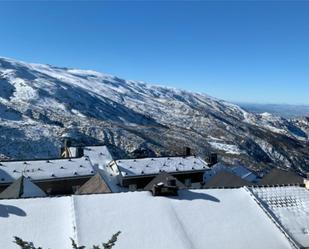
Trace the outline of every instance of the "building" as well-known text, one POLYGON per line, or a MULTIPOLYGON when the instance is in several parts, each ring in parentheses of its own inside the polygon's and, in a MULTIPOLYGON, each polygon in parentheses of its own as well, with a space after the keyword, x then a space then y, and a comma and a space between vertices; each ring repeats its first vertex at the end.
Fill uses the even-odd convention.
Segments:
POLYGON ((301 176, 296 173, 286 170, 274 168, 270 171, 263 177, 259 183, 259 185, 264 186, 287 185, 303 185, 304 183, 304 177, 301 176))
POLYGON ((205 171, 209 169, 208 164, 200 158, 195 156, 190 156, 186 157, 163 157, 153 158, 131 159, 120 160, 112 161, 109 166, 112 172, 117 175, 121 186, 129 188, 131 190, 144 189, 147 184, 156 176, 162 172, 166 172, 175 177, 181 182, 188 187, 190 187, 192 183, 196 183, 203 182, 203 176, 205 171))
POLYGON ((78 188, 96 174, 95 169, 87 157, 80 158, 58 159, 39 160, 23 161, 8 161, 0 163, 0 191, 2 191, 19 178, 23 176, 29 179, 49 195, 62 195, 74 193, 78 188))
POLYGON ((305 249, 309 248, 309 214, 308 216, 309 208, 309 192, 305 187, 289 186, 284 187, 258 187, 250 189, 256 198, 257 202, 263 207, 268 216, 274 219, 274 221, 276 224, 286 235, 293 243, 295 247, 301 249, 305 249))
POLYGON ((75 147, 70 147, 68 148, 70 156, 73 157, 81 157, 81 155, 87 157, 91 160, 91 162, 95 167, 99 167, 102 165, 106 165, 112 161, 114 159, 110 151, 107 146, 103 145, 99 145, 101 146, 95 146, 75 147))
POLYGON ((16 199, 21 198, 40 197, 46 197, 46 193, 36 185, 33 183, 28 179, 23 176, 21 177, 15 181, 3 191, 0 194, 0 199, 16 199))
POLYGON ((243 179, 240 177, 227 171, 220 171, 214 175, 205 183, 203 187, 206 188, 237 188, 241 187, 248 186, 252 185, 252 183, 243 179))
POLYGON ((116 232, 121 231, 114 248, 155 249, 161 248, 176 249, 203 249, 207 248, 216 249, 237 249, 241 248, 252 249, 271 248, 286 249, 309 248, 308 217, 306 212, 309 208, 309 191, 300 187, 259 188, 253 189, 245 187, 236 189, 180 190, 178 196, 168 197, 153 197, 148 191, 110 194, 80 195, 28 199, 0 200, 0 248, 15 249, 16 247, 12 241, 13 236, 17 236, 27 241, 32 241, 34 245, 52 249, 65 248, 71 248, 70 238, 74 239, 79 246, 83 245, 87 248, 107 242, 116 232))
POLYGON ((258 182, 259 179, 256 174, 255 174, 244 166, 228 166, 221 163, 218 163, 213 166, 212 166, 210 170, 205 172, 204 177, 204 182, 207 183, 207 181, 211 179, 213 176, 222 171, 228 172, 248 182, 254 183, 258 182))
POLYGON ((92 177, 85 183, 76 191, 76 194, 97 194, 110 193, 112 192, 108 185, 102 177, 99 172, 97 174, 92 177))
POLYGON ((168 196, 172 195, 176 196, 178 194, 178 190, 181 189, 186 189, 187 187, 175 177, 166 172, 161 172, 155 177, 145 186, 144 190, 147 191, 151 191, 154 196, 168 196))
MULTIPOLYGON (((98 171, 110 190, 112 191, 110 192, 116 193, 120 192, 127 191, 127 188, 124 188, 120 186, 119 178, 118 175, 118 171, 117 173, 110 167, 108 167, 109 163, 110 165, 114 159, 114 158, 108 147, 109 146, 87 146, 82 148, 82 154, 89 159, 94 168, 98 171)), ((81 148, 79 147, 71 147, 69 148, 71 156, 78 156, 81 152, 80 153, 81 148)))

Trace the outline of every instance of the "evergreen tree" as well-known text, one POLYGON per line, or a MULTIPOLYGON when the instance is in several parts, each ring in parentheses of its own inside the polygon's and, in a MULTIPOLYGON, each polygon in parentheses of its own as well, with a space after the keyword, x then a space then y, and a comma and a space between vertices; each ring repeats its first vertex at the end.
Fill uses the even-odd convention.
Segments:
POLYGON ((85 249, 85 246, 82 246, 78 247, 75 241, 71 238, 72 246, 73 249, 85 249))
POLYGON ((15 239, 14 243, 15 243, 19 246, 20 246, 21 249, 43 249, 40 247, 36 248, 33 244, 32 242, 28 242, 24 241, 20 238, 16 236, 13 238, 15 239))
MULTIPOLYGON (((14 238, 14 243, 18 245, 21 249, 44 249, 40 247, 38 247, 38 248, 34 246, 32 242, 27 242, 16 236, 14 238)), ((103 248, 102 248, 99 246, 93 246, 92 249, 112 249, 114 246, 121 232, 119 230, 117 233, 113 235, 111 239, 106 243, 104 243, 102 244, 103 248)), ((73 249, 86 249, 86 247, 84 246, 77 246, 76 242, 71 238, 72 246, 73 249)))
MULTIPOLYGON (((103 249, 110 249, 114 246, 116 241, 117 241, 118 237, 119 236, 121 232, 119 230, 117 233, 113 235, 111 239, 106 243, 103 243, 103 249)), ((93 249, 97 249, 99 248, 95 248, 93 249)))

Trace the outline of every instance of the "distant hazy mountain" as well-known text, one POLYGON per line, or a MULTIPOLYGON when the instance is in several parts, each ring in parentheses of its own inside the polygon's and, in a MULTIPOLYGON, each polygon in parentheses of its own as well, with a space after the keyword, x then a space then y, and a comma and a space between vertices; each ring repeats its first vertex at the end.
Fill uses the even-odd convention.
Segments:
POLYGON ((261 169, 268 166, 274 166, 298 169, 304 171, 309 168, 309 118, 288 120, 268 113, 255 114, 245 110, 236 105, 201 94, 126 80, 93 71, 54 67, 49 65, 31 64, 0 57, 0 154, 12 158, 23 158, 57 156, 62 137, 71 137, 76 143, 85 144, 105 143, 121 149, 116 152, 122 155, 152 154, 163 155, 182 153, 185 146, 190 147, 199 155, 205 155, 210 151, 218 152, 221 160, 236 164, 243 163, 254 169, 261 169))
POLYGON ((286 118, 307 117, 309 117, 309 105, 296 105, 276 104, 262 104, 242 103, 237 103, 239 106, 246 110, 250 112, 258 113, 258 114, 266 112, 286 118))

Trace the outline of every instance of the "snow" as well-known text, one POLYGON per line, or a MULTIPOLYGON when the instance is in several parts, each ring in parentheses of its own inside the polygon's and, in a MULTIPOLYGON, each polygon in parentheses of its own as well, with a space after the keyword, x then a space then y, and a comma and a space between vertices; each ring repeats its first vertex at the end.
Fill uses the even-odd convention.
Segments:
POLYGON ((263 117, 267 118, 271 118, 274 116, 270 113, 266 112, 259 114, 263 117))
MULTIPOLYGON (((85 70, 62 68, 49 65, 32 64, 5 58, 0 58, 0 113, 2 134, 0 140, 1 153, 13 159, 36 157, 54 157, 58 155, 61 134, 65 133, 67 127, 71 125, 75 126, 78 139, 85 144, 102 143, 111 144, 120 148, 119 154, 132 152, 144 145, 159 155, 164 155, 173 145, 190 147, 198 153, 205 154, 209 151, 210 144, 215 152, 227 152, 221 155, 225 161, 238 160, 249 162, 253 167, 260 160, 259 156, 252 152, 250 146, 243 146, 243 142, 254 140, 258 138, 276 147, 277 145, 269 134, 273 135, 269 130, 283 133, 293 139, 296 143, 283 139, 282 144, 287 148, 283 154, 284 158, 306 158, 301 160, 294 160, 295 168, 306 168, 307 150, 295 150, 295 144, 300 144, 305 147, 305 143, 308 139, 306 128, 299 123, 267 115, 258 115, 246 112, 237 106, 211 97, 205 94, 200 94, 182 90, 152 85, 137 81, 126 80, 89 70, 85 70), (6 110, 11 110, 18 114, 14 116, 8 114, 6 110), (212 140, 211 136, 222 140, 212 140), (254 132, 257 128, 261 132, 254 132), (208 141, 217 143, 208 144, 208 141), (18 143, 20 148, 15 148, 18 143)), ((273 153, 267 154, 273 162, 277 161, 281 164, 286 163, 273 153)))
POLYGON ((288 134, 290 130, 287 130, 285 126, 286 126, 287 120, 281 117, 273 115, 273 114, 266 112, 259 114, 254 115, 254 114, 245 112, 244 115, 244 121, 251 124, 263 127, 264 128, 275 133, 284 134, 288 134))
POLYGON ((228 154, 234 154, 238 155, 242 153, 240 149, 237 146, 237 145, 223 143, 217 142, 209 142, 213 148, 223 151, 224 151, 228 154))
POLYGON ((79 176, 90 176, 95 174, 94 169, 91 164, 88 158, 84 157, 82 158, 66 159, 46 160, 24 161, 9 161, 0 163, 0 183, 10 183, 23 175, 30 178, 32 180, 42 180, 60 178, 74 177, 79 176))
POLYGON ((71 214, 71 198, 67 197, 62 197, 60 198, 42 198, 28 199, 10 200, 12 201, 4 200, 0 201, 0 234, 0 248, 5 249, 18 249, 19 247, 13 243, 13 236, 21 237, 22 239, 34 242, 36 246, 42 246, 43 248, 58 249, 67 249, 71 247, 70 237, 74 238, 73 218, 71 214))
MULTIPOLYGON (((118 173, 117 173, 111 169, 113 168, 107 166, 113 161, 113 158, 107 146, 86 146, 88 147, 84 147, 84 156, 88 157, 94 167, 100 174, 108 185, 112 192, 116 193, 117 192, 126 191, 126 189, 120 187, 119 184, 118 173)), ((70 147, 71 154, 74 155, 76 151, 76 147, 70 147)))
POLYGON ((309 248, 309 191, 302 187, 292 186, 290 187, 254 188, 252 188, 252 191, 267 209, 270 213, 280 224, 283 228, 294 240, 298 244, 303 248, 309 248))
POLYGON ((116 163, 121 174, 125 177, 127 176, 146 175, 158 174, 162 171, 169 172, 178 172, 198 170, 205 170, 209 169, 207 163, 200 158, 193 156, 187 157, 169 157, 153 158, 133 159, 121 160, 117 160, 116 163))
POLYGON ((113 159, 113 158, 107 146, 88 146, 84 148, 84 155, 88 157, 91 161, 93 165, 97 165, 100 166, 109 164, 113 159))
POLYGON ((135 192, 115 194, 108 194, 88 195, 54 198, 43 198, 12 200, 0 200, 0 248, 17 249, 17 246, 12 243, 12 237, 16 235, 33 242, 38 246, 54 249, 61 248, 70 248, 69 237, 74 238, 79 244, 89 247, 94 244, 98 245, 109 240, 117 231, 121 231, 114 248, 155 249, 161 248, 176 249, 208 249, 229 249, 292 248, 289 242, 283 234, 252 198, 249 192, 242 188, 235 190, 197 190, 193 191, 185 190, 180 191, 179 196, 171 198, 163 197, 154 197, 148 192, 135 192))
POLYGON ((23 79, 17 78, 12 80, 11 81, 17 90, 14 93, 14 98, 10 99, 13 101, 19 100, 23 100, 25 101, 29 99, 33 99, 38 97, 36 91, 31 87, 27 85, 23 79))
POLYGON ((66 70, 70 73, 75 75, 84 76, 90 76, 103 77, 104 75, 104 74, 91 70, 84 70, 72 69, 68 69, 70 70, 66 70))

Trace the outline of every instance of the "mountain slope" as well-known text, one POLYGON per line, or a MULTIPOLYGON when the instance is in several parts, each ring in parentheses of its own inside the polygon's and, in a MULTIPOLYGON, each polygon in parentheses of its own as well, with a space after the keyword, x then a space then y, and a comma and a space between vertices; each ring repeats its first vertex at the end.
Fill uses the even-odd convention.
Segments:
POLYGON ((244 109, 254 113, 261 113, 268 112, 275 115, 281 116, 285 118, 297 118, 307 116, 309 116, 309 105, 299 105, 279 104, 264 104, 244 103, 235 103, 244 109))
POLYGON ((185 146, 191 147, 195 152, 205 156, 210 151, 217 151, 223 160, 232 163, 245 163, 256 169, 274 165, 302 170, 307 170, 309 165, 309 128, 309 119, 289 120, 265 113, 260 115, 247 112, 236 105, 202 94, 164 87, 149 85, 142 82, 124 80, 116 77, 92 71, 53 67, 48 65, 31 64, 0 57, 0 154, 12 158, 23 158, 57 156, 62 137, 71 137, 78 143, 86 144, 101 143, 114 145, 120 148, 117 152, 123 155, 127 154, 131 155, 145 151, 162 155, 182 152, 185 146))

